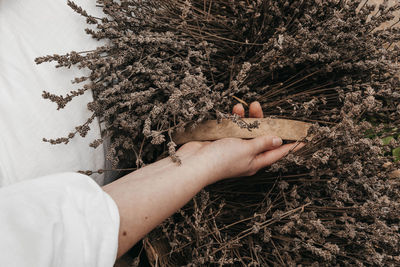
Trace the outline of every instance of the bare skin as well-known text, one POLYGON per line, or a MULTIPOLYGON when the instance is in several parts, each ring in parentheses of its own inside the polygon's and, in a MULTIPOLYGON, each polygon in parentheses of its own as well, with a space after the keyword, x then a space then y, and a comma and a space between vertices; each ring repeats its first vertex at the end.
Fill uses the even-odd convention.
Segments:
MULTIPOLYGON (((282 141, 279 137, 263 136, 250 140, 246 140, 235 138, 228 138, 210 142, 191 142, 182 146, 177 152, 183 164, 178 165, 172 162, 170 158, 166 158, 133 172, 102 188, 112 197, 118 206, 120 217, 120 223, 118 253, 118 258, 126 252, 136 243, 154 228, 184 205, 204 187, 223 179, 235 177, 249 176, 277 161, 289 153, 294 144, 282 145, 282 141)), ((249 108, 249 117, 262 118, 263 113, 259 102, 252 102, 249 108)), ((233 107, 233 113, 245 117, 245 109, 240 103, 233 107)), ((296 149, 302 148, 300 144, 296 149)))

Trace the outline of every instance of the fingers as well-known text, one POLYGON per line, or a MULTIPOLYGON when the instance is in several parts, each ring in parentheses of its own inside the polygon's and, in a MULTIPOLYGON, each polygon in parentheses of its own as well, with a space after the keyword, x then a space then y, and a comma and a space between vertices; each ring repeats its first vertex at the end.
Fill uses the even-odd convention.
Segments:
POLYGON ((263 113, 262 108, 259 102, 257 101, 250 103, 249 112, 249 117, 252 118, 263 118, 263 113))
MULTIPOLYGON (((249 112, 249 117, 252 118, 263 118, 263 113, 262 108, 259 102, 257 101, 250 103, 249 112)), ((232 112, 233 114, 237 114, 238 116, 243 117, 245 116, 245 110, 242 104, 240 102, 233 107, 233 111, 232 112)))
POLYGON ((263 152, 274 149, 282 145, 282 139, 278 137, 270 136, 261 136, 259 137, 258 137, 248 141, 252 144, 251 146, 252 152, 256 155, 263 152))
POLYGON ((268 151, 261 153, 260 154, 256 156, 255 160, 253 161, 254 167, 258 170, 266 167, 274 163, 287 155, 288 153, 297 151, 306 145, 303 143, 293 143, 291 144, 287 144, 273 150, 268 151))
POLYGON ((238 116, 243 117, 245 116, 245 111, 243 105, 239 103, 240 104, 236 104, 233 108, 232 114, 233 112, 233 114, 237 114, 238 116))

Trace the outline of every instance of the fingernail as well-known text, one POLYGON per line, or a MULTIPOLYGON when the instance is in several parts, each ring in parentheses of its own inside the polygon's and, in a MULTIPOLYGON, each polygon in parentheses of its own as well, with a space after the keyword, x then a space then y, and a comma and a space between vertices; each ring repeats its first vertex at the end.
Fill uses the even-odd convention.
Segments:
POLYGON ((282 143, 282 139, 278 137, 274 137, 272 141, 273 146, 274 146, 276 147, 281 145, 282 143))

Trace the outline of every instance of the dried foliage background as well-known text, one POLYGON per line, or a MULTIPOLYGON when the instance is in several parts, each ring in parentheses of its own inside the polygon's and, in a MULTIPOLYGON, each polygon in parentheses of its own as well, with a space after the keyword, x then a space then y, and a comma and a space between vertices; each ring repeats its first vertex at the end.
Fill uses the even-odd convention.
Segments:
POLYGON ((399 144, 400 96, 398 66, 400 33, 393 13, 400 9, 399 4, 372 6, 367 1, 311 0, 276 1, 268 0, 196 0, 122 1, 97 0, 106 15, 103 19, 93 17, 72 2, 67 3, 96 27, 85 29, 93 38, 108 40, 107 44, 92 51, 74 52, 37 58, 37 64, 56 60, 58 68, 75 66, 92 70, 88 77, 76 77, 75 82, 84 84, 81 89, 62 97, 44 91, 43 97, 57 103, 59 109, 87 90, 93 90, 94 101, 87 104, 94 115, 64 138, 44 140, 54 144, 66 143, 77 134, 85 136, 96 115, 101 119, 103 139, 92 142, 94 148, 109 138, 108 158, 116 169, 140 167, 168 154, 174 158, 175 145, 170 137, 172 132, 208 119, 227 117, 236 99, 247 102, 259 100, 266 115, 313 122, 313 139, 300 153, 288 155, 284 160, 253 177, 220 182, 204 190, 186 206, 149 235, 148 240, 163 266, 241 265, 246 266, 287 265, 340 266, 400 266, 400 179, 389 175, 400 164, 393 160, 392 152, 399 144), (384 29, 376 29, 383 23, 390 25, 384 29))

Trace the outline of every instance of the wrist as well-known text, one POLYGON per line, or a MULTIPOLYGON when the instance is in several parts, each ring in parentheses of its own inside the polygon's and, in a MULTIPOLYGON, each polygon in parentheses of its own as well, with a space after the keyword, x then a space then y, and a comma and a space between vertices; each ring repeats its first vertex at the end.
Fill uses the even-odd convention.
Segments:
POLYGON ((186 170, 184 171, 189 173, 195 178, 197 182, 201 183, 203 187, 207 186, 216 182, 224 178, 223 177, 219 170, 218 166, 215 166, 215 162, 209 157, 203 157, 200 155, 193 155, 186 158, 182 159, 182 164, 177 167, 186 170))
POLYGON ((179 157, 181 164, 172 161, 170 157, 165 158, 149 165, 135 172, 137 176, 143 177, 147 177, 150 175, 158 175, 171 174, 177 177, 181 177, 192 184, 198 186, 200 191, 204 187, 210 184, 217 182, 220 178, 218 174, 216 173, 215 168, 211 166, 209 162, 205 159, 198 155, 184 155, 179 157))

